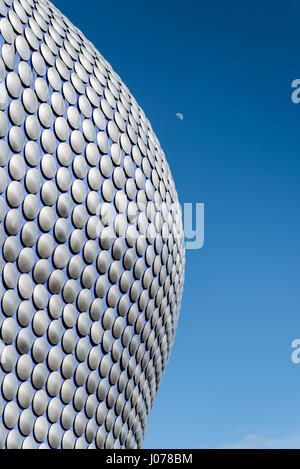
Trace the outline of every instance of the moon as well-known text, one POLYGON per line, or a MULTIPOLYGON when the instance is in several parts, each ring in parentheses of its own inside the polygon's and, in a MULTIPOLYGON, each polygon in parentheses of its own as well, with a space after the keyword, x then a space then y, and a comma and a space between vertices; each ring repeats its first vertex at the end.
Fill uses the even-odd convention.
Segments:
POLYGON ((183 114, 181 113, 176 113, 176 117, 180 120, 182 121, 183 119, 183 114))

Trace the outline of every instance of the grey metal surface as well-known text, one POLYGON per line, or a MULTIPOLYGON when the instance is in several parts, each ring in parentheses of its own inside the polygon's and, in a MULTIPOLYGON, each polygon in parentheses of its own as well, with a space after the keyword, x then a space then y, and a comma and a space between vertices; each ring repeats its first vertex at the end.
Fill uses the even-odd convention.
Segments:
POLYGON ((74 25, 47 0, 0 0, 0 291, 0 337, 4 345, 0 358, 0 448, 136 448, 141 446, 152 405, 172 348, 180 309, 184 277, 184 243, 180 209, 174 184, 167 161, 149 121, 126 86, 105 59, 74 25))

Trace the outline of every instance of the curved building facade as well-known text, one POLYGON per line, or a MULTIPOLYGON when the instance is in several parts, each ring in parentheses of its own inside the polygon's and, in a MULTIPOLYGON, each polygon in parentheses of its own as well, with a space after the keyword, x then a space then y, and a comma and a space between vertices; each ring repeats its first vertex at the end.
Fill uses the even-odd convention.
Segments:
POLYGON ((141 448, 151 408, 172 348, 180 307, 184 277, 184 242, 180 207, 170 169, 156 136, 145 114, 118 75, 98 51, 65 16, 46 0, 0 0, 0 270, 0 327, 1 349, 0 448, 141 448))

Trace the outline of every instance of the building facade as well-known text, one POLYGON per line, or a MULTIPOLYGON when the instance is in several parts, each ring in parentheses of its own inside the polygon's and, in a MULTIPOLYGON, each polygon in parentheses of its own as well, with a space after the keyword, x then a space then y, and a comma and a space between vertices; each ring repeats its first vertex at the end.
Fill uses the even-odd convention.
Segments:
POLYGON ((121 79, 99 52, 65 16, 46 0, 0 0, 0 249, 0 335, 1 341, 0 448, 141 448, 150 411, 173 345, 183 289, 185 256, 181 212, 173 180, 165 155, 145 114, 121 79))

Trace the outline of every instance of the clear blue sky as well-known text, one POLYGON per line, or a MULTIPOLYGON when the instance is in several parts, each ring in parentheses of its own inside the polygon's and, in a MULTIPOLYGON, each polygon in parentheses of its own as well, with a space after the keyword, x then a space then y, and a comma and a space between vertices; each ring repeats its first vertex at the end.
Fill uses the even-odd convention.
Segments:
POLYGON ((291 103, 291 81, 300 77, 300 4, 296 0, 253 2, 202 0, 100 1, 54 0, 55 5, 73 21, 96 46, 123 79, 148 116, 166 154, 172 170, 181 202, 205 202, 205 245, 200 251, 187 251, 186 280, 180 321, 173 352, 152 412, 144 444, 145 448, 172 448, 240 446, 261 447, 300 446, 300 366, 291 362, 291 341, 300 336, 300 184, 300 106, 291 103), (176 112, 184 113, 184 121, 176 119, 176 112))

